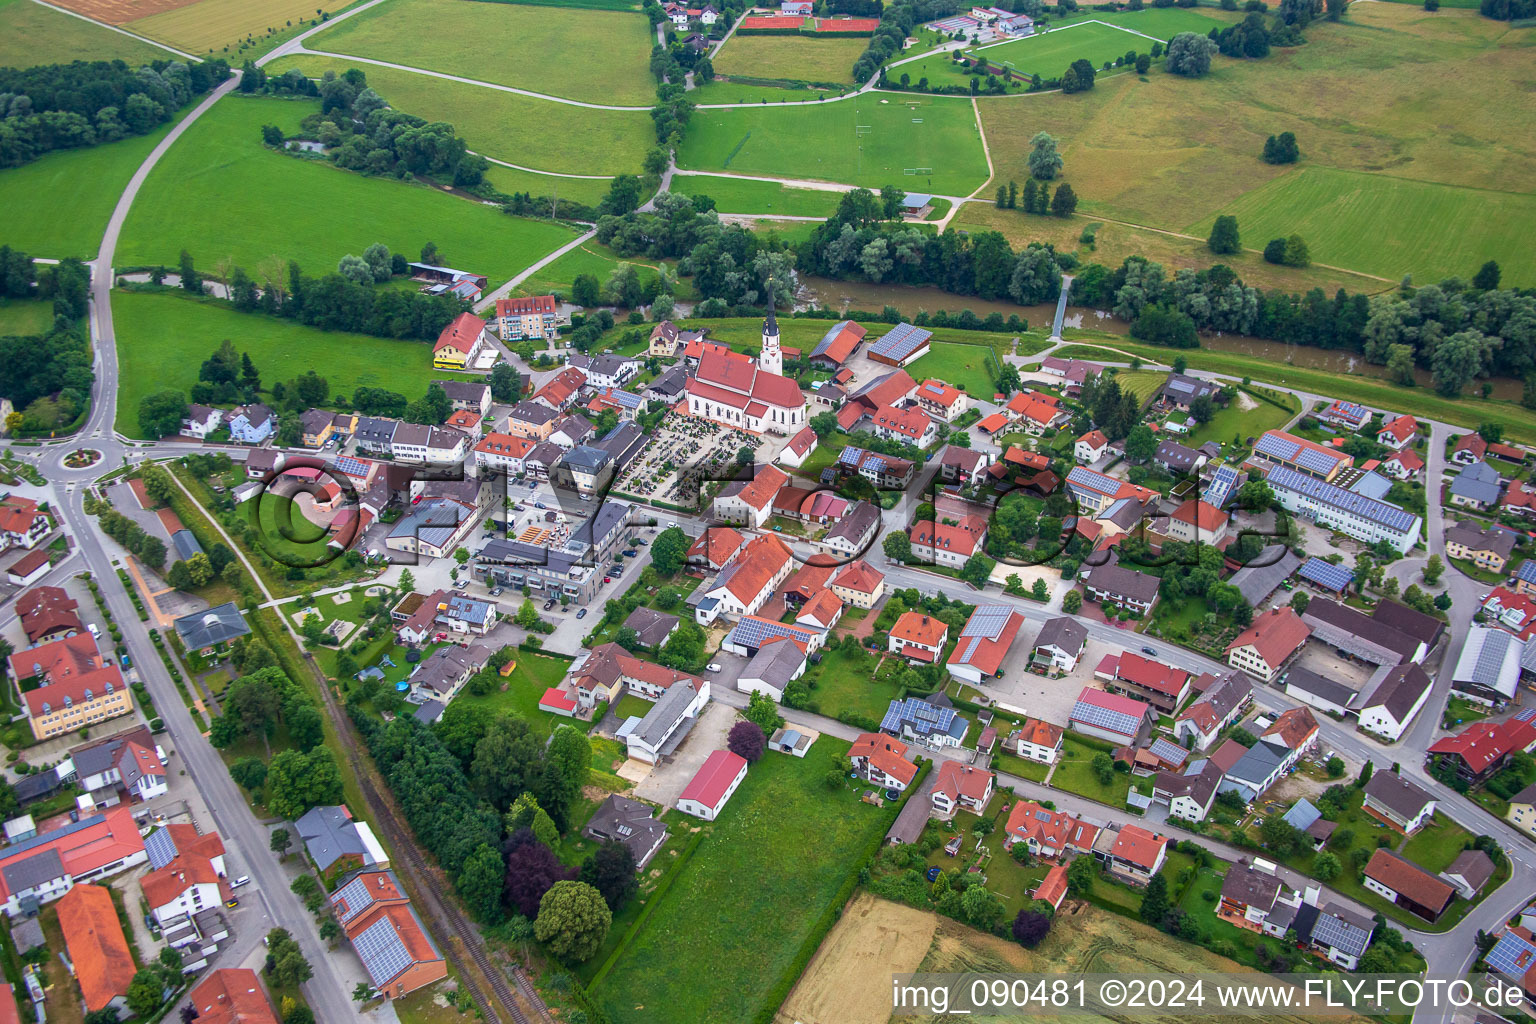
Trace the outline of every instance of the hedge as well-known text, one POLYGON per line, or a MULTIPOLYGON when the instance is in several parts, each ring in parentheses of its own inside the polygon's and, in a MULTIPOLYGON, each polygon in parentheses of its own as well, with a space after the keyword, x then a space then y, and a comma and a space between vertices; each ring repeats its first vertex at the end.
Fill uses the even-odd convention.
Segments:
POLYGON ((646 905, 604 963, 593 976, 587 987, 588 992, 594 990, 607 975, 644 925, 671 887, 704 838, 706 832, 702 829, 696 832, 680 852, 672 868, 661 880, 647 899, 646 905))

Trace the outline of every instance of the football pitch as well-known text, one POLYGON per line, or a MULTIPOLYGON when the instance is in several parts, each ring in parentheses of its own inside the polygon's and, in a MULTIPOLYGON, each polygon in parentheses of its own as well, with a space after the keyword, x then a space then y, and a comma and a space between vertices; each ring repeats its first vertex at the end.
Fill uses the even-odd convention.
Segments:
POLYGON ((891 183, 909 191, 967 196, 989 176, 971 103, 967 99, 869 93, 856 99, 801 106, 696 110, 679 153, 680 167, 842 182, 876 189, 891 183))

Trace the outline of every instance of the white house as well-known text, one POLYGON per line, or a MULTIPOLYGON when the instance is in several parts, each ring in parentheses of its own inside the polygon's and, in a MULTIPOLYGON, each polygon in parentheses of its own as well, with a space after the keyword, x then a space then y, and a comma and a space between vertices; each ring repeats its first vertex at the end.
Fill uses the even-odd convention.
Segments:
POLYGON ((1037 637, 1032 652, 1032 662, 1038 668, 1050 667, 1063 672, 1069 672, 1075 669, 1085 648, 1087 633, 1086 627, 1072 617, 1062 616, 1046 622, 1037 637))
POLYGON ((793 569, 795 561, 788 547, 777 536, 766 534, 752 538, 721 571, 714 583, 705 593, 695 611, 695 619, 702 625, 708 625, 722 615, 745 616, 758 611, 793 569))
POLYGON ((1060 757, 1063 749, 1064 731, 1061 727, 1038 719, 1028 718, 1019 729, 1008 737, 1008 746, 1012 747, 1020 757, 1045 764, 1054 764, 1060 757))
POLYGON ((683 812, 708 821, 714 821, 747 775, 748 761, 727 750, 716 750, 710 754, 678 799, 677 808, 683 812))
POLYGON ((816 433, 809 427, 805 427, 792 437, 775 460, 779 463, 798 469, 818 446, 819 442, 816 433))
POLYGON ((786 638, 765 644, 748 664, 737 681, 737 689, 743 693, 761 692, 766 694, 776 702, 782 701, 784 689, 789 683, 803 676, 807 666, 806 656, 794 642, 786 638))
POLYGON ((937 770, 935 784, 931 794, 932 814, 946 821, 961 809, 978 814, 983 813, 993 793, 995 777, 992 772, 953 760, 944 760, 937 770))
POLYGON ((631 718, 620 727, 616 738, 625 740, 629 756, 653 764, 659 763, 668 742, 687 719, 697 717, 710 699, 710 682, 702 679, 696 687, 692 681, 678 682, 667 688, 643 718, 631 718))
POLYGON ((181 433, 192 438, 203 439, 216 430, 223 421, 223 412, 218 409, 196 404, 188 406, 188 415, 181 420, 181 433))
POLYGON ((1079 463, 1090 465, 1099 461, 1108 449, 1109 441, 1102 431, 1094 429, 1078 438, 1074 444, 1074 457, 1079 463))
POLYGON ((1418 664, 1409 663, 1392 668, 1359 711, 1360 729, 1390 741, 1396 741, 1427 702, 1432 690, 1432 680, 1418 664))
POLYGON ((911 784, 917 773, 917 765, 906 757, 908 747, 906 743, 894 737, 878 733, 864 733, 857 737, 847 753, 849 758, 860 777, 881 788, 903 791, 911 784))

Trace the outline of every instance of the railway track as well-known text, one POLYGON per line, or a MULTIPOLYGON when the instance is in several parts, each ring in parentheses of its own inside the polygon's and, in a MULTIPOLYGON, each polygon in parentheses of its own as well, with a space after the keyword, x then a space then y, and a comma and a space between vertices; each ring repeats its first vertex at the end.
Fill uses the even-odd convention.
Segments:
MULTIPOLYGON (((554 1024, 545 1006, 520 966, 513 965, 516 992, 501 970, 491 960, 474 925, 457 906, 438 868, 428 863, 380 779, 377 784, 361 786, 375 824, 383 830, 397 857, 392 867, 404 875, 419 898, 417 909, 437 934, 452 940, 442 945, 460 980, 489 1024, 533 1024, 517 1002, 519 993, 537 1012, 542 1024, 554 1024), (491 991, 488 995, 462 958, 467 955, 491 991)), ((313 658, 305 651, 304 657, 315 677, 350 764, 360 780, 374 781, 372 760, 359 744, 357 733, 313 658)))

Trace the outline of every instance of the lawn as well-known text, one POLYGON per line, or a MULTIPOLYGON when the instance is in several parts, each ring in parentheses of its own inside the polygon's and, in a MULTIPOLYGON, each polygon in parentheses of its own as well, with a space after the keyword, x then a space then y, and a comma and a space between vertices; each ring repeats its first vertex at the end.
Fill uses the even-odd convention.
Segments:
POLYGON ((838 181, 875 188, 891 183, 909 190, 968 196, 987 178, 987 166, 970 102, 964 99, 905 96, 897 100, 869 96, 828 104, 813 110, 797 105, 695 111, 678 157, 680 167, 838 181))
POLYGON ((24 300, 0 299, 0 336, 14 335, 27 336, 45 333, 53 323, 53 305, 51 300, 24 300))
POLYGON ((571 178, 520 170, 493 164, 486 171, 486 179, 493 187, 508 194, 525 193, 534 196, 552 196, 589 205, 597 205, 611 188, 611 178, 571 178))
POLYGON ((930 352, 909 365, 906 370, 915 380, 936 379, 966 391, 973 396, 988 397, 995 392, 996 387, 992 369, 995 359, 991 348, 986 346, 936 342, 931 345, 930 352))
POLYGON ((1128 392, 1136 396, 1138 401, 1145 404, 1167 379, 1168 374, 1163 371, 1122 369, 1114 376, 1122 392, 1128 392))
POLYGON ((1218 406, 1211 420, 1195 429, 1181 442, 1194 448, 1207 441, 1215 441, 1223 445, 1235 436, 1257 437, 1267 430, 1281 428, 1300 411, 1300 401, 1288 394, 1279 392, 1279 397, 1289 403, 1286 409, 1239 391, 1239 397, 1235 398, 1224 408, 1218 406), (1245 401, 1249 404, 1249 408, 1243 407, 1245 401))
MULTIPOLYGON (((1047 130, 1059 140, 1068 178, 1083 201, 1079 213, 1181 231, 1233 206, 1244 196, 1295 170, 1263 164, 1257 157, 1267 136, 1288 130, 1299 136, 1303 168, 1361 172, 1393 182, 1404 179, 1487 190, 1490 208, 1531 210, 1503 193, 1536 193, 1536 113, 1519 83, 1529 60, 1528 37, 1468 11, 1443 10, 1432 14, 1396 3, 1354 5, 1342 22, 1311 25, 1305 46, 1278 50, 1259 62, 1218 58, 1199 90, 1187 90, 1177 75, 1111 76, 1085 94, 1024 103, 1011 98, 980 98, 978 103, 999 181, 1019 177, 1034 133, 1047 130), (1304 108, 1275 105, 1274 99, 1296 80, 1306 80, 1311 101, 1304 108), (1318 109, 1349 109, 1348 122, 1315 118, 1318 109), (1138 173, 1125 175, 1126 160, 1134 160, 1138 173), (1455 125, 1454 132, 1435 130, 1430 125, 1455 125)), ((1468 276, 1518 225, 1490 225, 1480 214, 1474 231, 1452 230, 1458 236, 1449 249, 1457 273, 1468 276), (1466 266, 1462 250, 1479 254, 1466 266)), ((1416 230, 1410 217, 1387 216, 1356 241, 1363 258, 1381 262, 1376 253, 1404 252, 1416 230)), ((1506 273, 1506 284, 1532 284, 1529 253, 1515 253, 1525 278, 1506 273)), ((1247 246, 1262 247, 1269 237, 1239 218, 1247 246)), ((1449 262, 1437 252, 1419 254, 1421 275, 1449 262)), ((1314 258, 1327 263, 1319 247, 1326 244, 1326 225, 1313 246, 1314 258)), ((1427 200, 1415 208, 1441 218, 1440 204, 1427 200)), ((1078 28, 1048 33, 1069 36, 1078 28)))
POLYGON ((638 717, 643 718, 655 704, 631 693, 626 693, 610 708, 621 722, 630 717, 638 717))
MULTIPOLYGON (((571 664, 565 659, 519 650, 515 652, 516 666, 505 684, 505 688, 484 696, 477 696, 464 692, 454 699, 487 707, 497 714, 509 713, 528 722, 531 728, 541 735, 549 735, 557 725, 572 720, 541 710, 538 705, 539 700, 548 688, 558 685, 571 664)), ((585 723, 575 722, 578 728, 585 728, 585 723)))
POLYGON ((601 284, 615 271, 621 262, 628 262, 636 267, 642 280, 654 279, 657 273, 653 264, 644 262, 645 257, 623 261, 612 249, 594 240, 590 239, 543 268, 519 286, 518 291, 525 294, 541 294, 553 291, 569 296, 572 290, 574 279, 581 274, 591 274, 601 284))
POLYGON ((835 213, 842 197, 838 192, 788 187, 778 183, 743 179, 689 175, 675 175, 671 183, 673 191, 692 196, 704 195, 714 199, 717 211, 725 213, 829 217, 835 213))
POLYGON ((878 722, 887 711, 890 701, 898 697, 897 687, 890 682, 890 672, 876 675, 877 657, 862 648, 853 653, 846 653, 840 648, 823 653, 822 664, 807 673, 806 680, 820 713, 835 718, 846 713, 861 715, 878 722))
POLYGON ((118 253, 118 265, 175 264, 180 250, 189 250, 205 269, 227 256, 252 272, 271 255, 294 260, 314 275, 329 272, 340 258, 380 241, 399 253, 415 254, 428 240, 438 243, 442 261, 503 281, 573 237, 571 230, 557 224, 509 217, 494 209, 424 188, 384 179, 372 179, 318 162, 289 157, 261 146, 260 126, 274 122, 291 131, 316 105, 306 101, 226 97, 193 125, 151 173, 129 216, 118 253))
POLYGON ((857 868, 869 844, 884 835, 896 811, 892 805, 880 810, 859 801, 859 787, 846 781, 834 792, 823 784, 830 757, 846 755, 847 744, 823 735, 804 759, 771 754, 754 765, 716 823, 704 824, 705 837, 661 903, 595 990, 596 999, 613 1019, 642 1024, 652 1021, 747 1021, 776 1009, 761 1004, 787 971, 850 872, 857 868))
POLYGON ((20 68, 81 60, 123 60, 133 66, 175 57, 169 51, 28 0, 0 0, 0 67, 20 68))
POLYGON ((1152 41, 1136 32, 1093 20, 1075 22, 1038 35, 982 47, 969 52, 997 67, 1010 67, 1019 73, 1051 78, 1058 78, 1075 59, 1089 59, 1096 68, 1131 51, 1148 52, 1152 41))
POLYGON ((1437 811, 1431 823, 1409 838, 1399 851, 1405 858, 1419 865, 1432 874, 1437 874, 1447 868, 1464 850, 1473 837, 1467 830, 1437 811))
POLYGON ((333 394, 351 394, 359 385, 385 388, 415 399, 425 392, 428 382, 446 375, 432 368, 427 343, 320 330, 275 317, 237 312, 219 303, 185 298, 175 293, 116 292, 112 302, 120 361, 117 429, 131 438, 143 436, 137 421, 138 404, 147 395, 166 388, 188 391, 196 381, 199 366, 227 338, 237 350, 249 353, 267 386, 317 368, 329 382, 333 394))
POLYGON ((1062 753, 1051 782, 1053 787, 1075 793, 1115 807, 1123 807, 1130 788, 1131 778, 1127 772, 1115 771, 1109 785, 1101 785, 1091 766, 1094 756, 1104 751, 1069 734, 1064 738, 1062 753))
MULTIPOLYGON (((306 44, 312 50, 368 57, 583 101, 647 107, 654 102, 656 83, 647 66, 655 36, 643 14, 496 3, 466 3, 461 0, 409 0, 374 7, 309 38, 306 44), (601 74, 594 74, 593 58, 600 55, 601 74)), ((562 131, 570 123, 562 117, 562 131)))
POLYGON ((580 109, 545 100, 375 65, 361 65, 344 57, 305 55, 282 57, 265 67, 270 74, 279 74, 293 67, 315 78, 332 69, 339 74, 355 66, 366 73, 369 84, 394 107, 432 121, 448 120, 473 151, 523 167, 577 174, 607 174, 638 173, 646 151, 655 145, 653 124, 646 110, 580 109), (530 130, 529 125, 559 124, 559 130, 530 130))
POLYGON ((728 76, 737 75, 758 79, 773 79, 824 84, 853 84, 852 68, 868 47, 868 38, 809 38, 801 36, 747 36, 736 33, 721 49, 713 61, 717 74, 728 76))
MULTIPOLYGON (((1507 284, 1536 282, 1536 256, 1528 242, 1536 221, 1536 195, 1461 187, 1322 167, 1303 167, 1244 195, 1218 212, 1236 216, 1248 248, 1261 248, 1270 239, 1299 233, 1308 243, 1312 260, 1360 269, 1395 281, 1408 273, 1426 282, 1452 276, 1469 277, 1486 259, 1498 260, 1507 284)), ((1186 228, 1191 234, 1209 235, 1210 217, 1186 228)))
MULTIPOLYGON (((314 0, 201 0, 190 5, 131 21, 125 27, 135 32, 173 45, 189 53, 211 53, 218 49, 238 44, 249 37, 274 36, 294 27, 294 23, 316 17, 317 9, 308 5, 314 0)), ((340 0, 328 12, 335 13, 350 5, 349 0, 340 0)))
MULTIPOLYGON (((1503 423, 1506 440, 1536 442, 1536 414, 1512 402, 1467 397, 1445 398, 1427 388, 1407 388, 1379 378, 1277 363, 1260 357, 1198 349, 1175 352, 1090 330, 1068 329, 1064 333, 1068 340, 1090 343, 1076 347, 1087 349, 1100 344, 1146 360, 1165 362, 1181 354, 1190 367, 1329 396, 1381 408, 1410 408, 1419 416, 1472 428, 1486 421, 1503 423)), ((1113 361, 1125 358, 1107 354, 1100 356, 1113 361)), ((1095 357, 1084 350, 1079 357, 1095 357)))
MULTIPOLYGON (((55 151, 20 167, 0 170, 0 209, 5 210, 4 243, 39 258, 79 257, 87 260, 97 255, 109 217, 129 179, 180 116, 149 134, 87 148, 55 151), (69 216, 61 216, 59 211, 68 209, 69 216)), ((19 4, 36 8, 32 0, 15 0, 19 4)))
POLYGON ((768 102, 775 103, 816 102, 843 94, 835 91, 776 87, 729 81, 718 79, 702 85, 689 92, 689 99, 700 105, 730 103, 757 102, 768 102))

